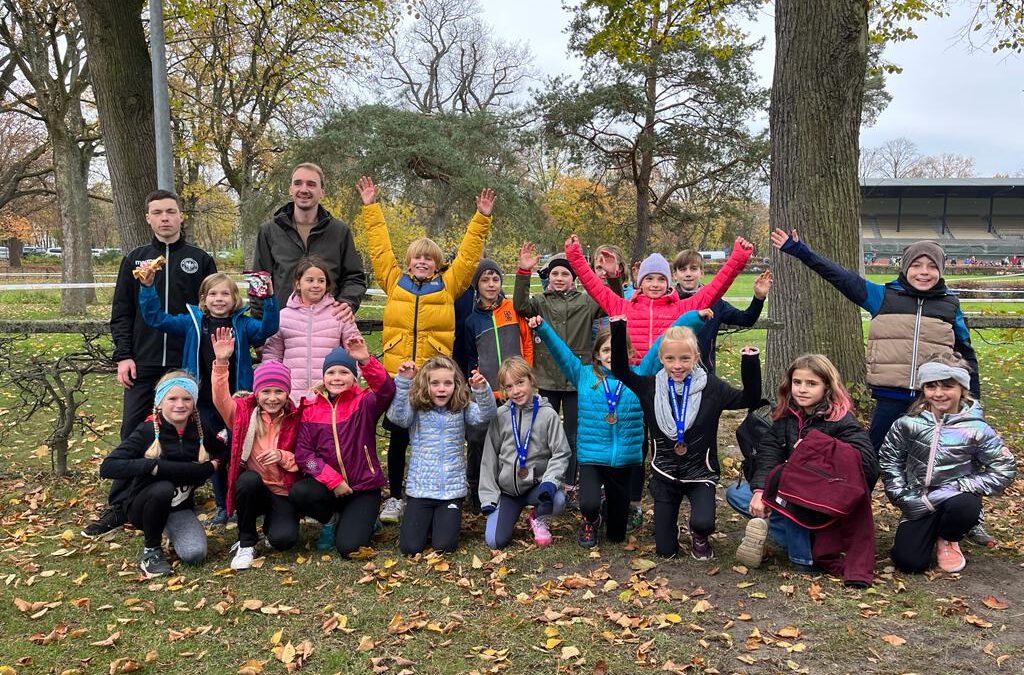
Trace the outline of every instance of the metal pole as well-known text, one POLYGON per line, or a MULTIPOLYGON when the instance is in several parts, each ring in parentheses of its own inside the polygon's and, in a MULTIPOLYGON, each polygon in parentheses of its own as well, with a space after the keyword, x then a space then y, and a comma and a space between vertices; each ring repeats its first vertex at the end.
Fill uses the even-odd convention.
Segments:
POLYGON ((163 19, 162 0, 150 0, 150 31, 154 110, 154 122, 157 168, 157 185, 159 189, 175 191, 171 139, 169 101, 163 19))

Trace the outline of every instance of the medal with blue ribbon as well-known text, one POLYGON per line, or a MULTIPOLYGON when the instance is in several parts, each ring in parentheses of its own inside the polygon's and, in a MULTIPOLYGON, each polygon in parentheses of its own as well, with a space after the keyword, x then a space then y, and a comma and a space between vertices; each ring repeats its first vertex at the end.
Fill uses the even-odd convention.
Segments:
POLYGON ((687 445, 684 441, 685 424, 690 388, 692 379, 692 375, 687 375, 684 381, 682 396, 682 401, 680 404, 675 382, 670 376, 668 379, 668 385, 670 393, 670 399, 671 407, 676 428, 676 442, 674 448, 675 455, 681 456, 685 455, 687 451, 687 445))
POLYGON ((620 398, 623 387, 623 383, 621 381, 617 383, 616 389, 613 393, 609 387, 606 378, 602 378, 602 384, 608 408, 608 412, 605 417, 605 421, 611 425, 616 424, 617 420, 616 408, 620 398))
POLYGON ((539 398, 534 395, 532 403, 532 413, 530 425, 526 433, 525 439, 520 439, 519 426, 519 422, 517 414, 517 406, 513 403, 510 404, 512 432, 517 454, 517 461, 518 467, 517 474, 520 479, 524 479, 529 476, 529 472, 526 466, 526 461, 529 442, 532 434, 532 428, 535 422, 539 408, 539 398))

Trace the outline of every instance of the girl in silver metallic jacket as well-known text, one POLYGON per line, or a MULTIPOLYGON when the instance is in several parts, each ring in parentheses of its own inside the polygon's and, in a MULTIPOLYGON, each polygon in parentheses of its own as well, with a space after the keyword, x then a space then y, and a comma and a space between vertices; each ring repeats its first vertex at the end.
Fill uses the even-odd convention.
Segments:
POLYGON ((949 360, 927 362, 918 369, 918 380, 922 386, 922 394, 905 416, 898 419, 887 434, 879 453, 879 462, 887 496, 904 514, 897 531, 891 557, 896 566, 904 572, 924 572, 935 558, 939 567, 946 572, 958 572, 967 564, 958 543, 979 520, 982 497, 1001 493, 1014 479, 1016 472, 1014 456, 984 419, 981 407, 969 394, 970 374, 962 365, 949 360))

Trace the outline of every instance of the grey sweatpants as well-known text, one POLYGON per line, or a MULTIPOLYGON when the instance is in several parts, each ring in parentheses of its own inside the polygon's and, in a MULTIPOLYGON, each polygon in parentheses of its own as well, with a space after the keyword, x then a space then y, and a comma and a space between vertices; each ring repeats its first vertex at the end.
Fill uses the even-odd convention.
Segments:
POLYGON ((199 564, 204 560, 207 554, 207 540, 205 530, 192 509, 179 509, 169 513, 164 532, 167 536, 174 551, 181 560, 188 564, 199 564))

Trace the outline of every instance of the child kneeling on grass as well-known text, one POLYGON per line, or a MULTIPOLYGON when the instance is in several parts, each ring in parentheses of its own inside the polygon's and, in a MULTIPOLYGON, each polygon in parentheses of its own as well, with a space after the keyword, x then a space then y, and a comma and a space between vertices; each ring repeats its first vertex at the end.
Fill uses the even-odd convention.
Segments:
POLYGON ((1011 484, 1016 474, 1015 459, 1000 437, 984 420, 981 406, 970 393, 971 375, 963 364, 951 358, 924 363, 917 371, 917 381, 922 387, 921 395, 904 416, 897 419, 886 436, 879 454, 879 462, 887 498, 902 511, 903 516, 896 532, 891 558, 898 569, 910 573, 924 572, 936 558, 940 570, 951 573, 961 571, 967 564, 958 544, 978 522, 982 497, 1001 493, 1011 484))
POLYGON ((296 461, 308 477, 299 481, 292 487, 290 495, 302 513, 308 514, 323 524, 317 548, 323 551, 334 547, 346 558, 363 546, 368 546, 374 531, 381 499, 381 488, 386 481, 376 450, 376 425, 394 398, 395 384, 379 362, 371 356, 362 336, 348 339, 346 346, 333 349, 323 361, 323 383, 314 388, 315 401, 303 410, 302 423, 296 443, 296 461), (369 387, 363 390, 358 384, 358 376, 361 372, 369 387))
POLYGON ((488 428, 481 465, 479 494, 482 513, 487 515, 485 540, 490 549, 501 549, 509 544, 521 512, 527 506, 533 506, 529 516, 529 522, 536 545, 543 546, 550 544, 552 537, 546 521, 549 516, 561 513, 565 506, 565 494, 562 485, 571 452, 558 414, 538 392, 532 368, 519 356, 503 361, 497 376, 505 391, 507 403, 498 408, 497 415, 488 428))
POLYGON ((399 549, 406 555, 418 554, 427 547, 428 537, 435 551, 450 552, 457 549, 463 499, 467 493, 465 444, 467 428, 472 425, 488 424, 496 415, 495 399, 486 378, 474 369, 468 383, 453 360, 445 356, 434 356, 417 371, 413 361, 401 365, 396 380, 396 394, 387 414, 392 423, 409 430, 411 453, 406 487, 408 498, 399 538, 399 549))
POLYGON ((203 444, 203 433, 196 406, 199 385, 183 371, 172 371, 161 378, 156 385, 153 414, 103 460, 99 474, 104 478, 132 480, 127 503, 127 521, 144 532, 144 546, 139 565, 148 579, 172 572, 161 547, 162 534, 166 533, 175 552, 184 563, 197 564, 205 560, 207 549, 206 534, 194 511, 194 490, 212 476, 222 462, 220 458, 211 459, 203 444))
POLYGON ((228 516, 238 511, 238 540, 232 548, 236 552, 229 565, 235 570, 249 569, 255 556, 258 539, 257 518, 264 516, 263 531, 271 547, 277 550, 287 550, 297 542, 299 534, 299 513, 288 493, 300 474, 293 453, 302 413, 289 398, 291 380, 289 368, 281 363, 268 361, 257 366, 254 372, 252 394, 233 398, 228 387, 229 361, 234 350, 234 338, 228 328, 218 328, 214 337, 213 348, 216 357, 212 367, 214 405, 231 431, 230 459, 227 472, 228 485, 226 507, 228 516))

